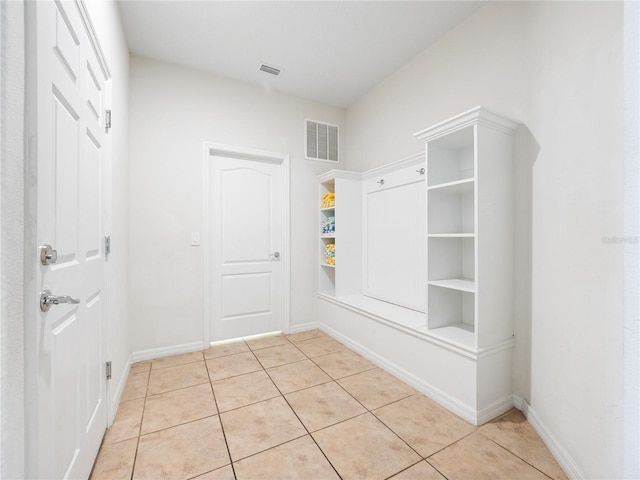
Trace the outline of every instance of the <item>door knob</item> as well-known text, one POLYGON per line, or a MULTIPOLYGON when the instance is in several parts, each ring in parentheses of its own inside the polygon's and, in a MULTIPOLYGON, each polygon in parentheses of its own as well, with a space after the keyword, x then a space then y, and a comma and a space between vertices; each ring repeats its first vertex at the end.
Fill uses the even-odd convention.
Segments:
POLYGON ((277 260, 280 259, 280 253, 276 251, 275 253, 270 254, 270 256, 277 260))
POLYGON ((69 296, 56 296, 52 294, 50 290, 43 290, 40 295, 40 308, 42 312, 46 312, 50 309, 52 305, 57 305, 63 303, 76 304, 80 303, 80 299, 75 299, 69 296))

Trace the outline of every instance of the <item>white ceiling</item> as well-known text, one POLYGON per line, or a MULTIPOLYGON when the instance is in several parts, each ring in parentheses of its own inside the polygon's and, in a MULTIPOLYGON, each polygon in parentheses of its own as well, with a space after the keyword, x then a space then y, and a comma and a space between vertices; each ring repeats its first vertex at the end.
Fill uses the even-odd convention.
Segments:
POLYGON ((118 3, 130 49, 133 54, 196 69, 300 97, 342 107, 348 106, 452 28, 484 5, 485 1, 222 1, 127 1, 118 3), (262 62, 282 69, 282 73, 276 78, 258 70, 262 62))

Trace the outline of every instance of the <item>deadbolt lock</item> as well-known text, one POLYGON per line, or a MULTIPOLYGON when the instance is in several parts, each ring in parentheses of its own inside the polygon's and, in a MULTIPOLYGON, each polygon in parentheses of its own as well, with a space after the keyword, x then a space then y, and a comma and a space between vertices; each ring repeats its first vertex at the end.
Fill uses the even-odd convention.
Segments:
POLYGON ((49 265, 57 263, 57 251, 51 247, 51 245, 46 244, 41 246, 40 247, 40 258, 41 264, 46 266, 49 265))

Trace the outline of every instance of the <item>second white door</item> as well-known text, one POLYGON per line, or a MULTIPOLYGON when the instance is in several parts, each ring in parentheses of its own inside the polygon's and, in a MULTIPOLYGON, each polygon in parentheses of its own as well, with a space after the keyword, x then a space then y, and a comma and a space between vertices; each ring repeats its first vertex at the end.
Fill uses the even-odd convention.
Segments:
POLYGON ((211 241, 212 276, 211 281, 210 304, 212 323, 212 340, 216 341, 282 330, 283 308, 283 257, 283 186, 282 163, 214 156, 210 183, 211 241))

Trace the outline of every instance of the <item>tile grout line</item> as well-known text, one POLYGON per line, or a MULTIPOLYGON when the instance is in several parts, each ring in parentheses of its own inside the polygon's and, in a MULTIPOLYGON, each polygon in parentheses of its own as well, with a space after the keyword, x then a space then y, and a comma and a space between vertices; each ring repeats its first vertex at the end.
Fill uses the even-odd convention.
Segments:
MULTIPOLYGON (((354 416, 331 425, 329 425, 315 431, 316 432, 326 429, 354 419, 367 414, 367 413, 371 415, 378 421, 410 449, 421 459, 418 461, 421 461, 425 458, 421 455, 403 439, 394 431, 381 420, 370 410, 358 400, 339 383, 338 379, 333 377, 320 366, 311 358, 307 356, 310 361, 331 378, 333 382, 341 388, 347 395, 364 408, 365 412, 361 414, 354 416)), ((312 434, 303 423, 304 428, 309 432, 309 436, 311 437, 318 447, 337 473, 339 474, 333 465, 329 460, 325 453, 315 439, 312 434)), ((346 378, 364 373, 365 373, 379 367, 376 366, 371 362, 374 366, 374 368, 366 370, 342 377, 340 379, 346 378)), ((283 397, 291 409, 301 422, 302 423, 297 414, 284 395, 283 397)), ((352 350, 345 346, 348 351, 352 352, 352 350)), ((401 472, 396 472, 391 476, 396 475, 401 472)), ((331 382, 325 382, 324 384, 331 382)), ((276 385, 276 388, 280 389, 276 385)), ((314 386, 308 388, 314 388, 314 386)), ((339 353, 338 351, 334 353, 339 353)), ((403 398, 408 398, 407 396, 403 398)))
POLYGON ((385 480, 390 480, 394 477, 416 466, 425 460, 421 458, 420 460, 413 464, 399 471, 394 473, 386 478, 385 480))
MULTIPOLYGON (((268 448, 239 459, 236 461, 238 462, 243 460, 265 452, 296 440, 308 435, 312 438, 308 430, 304 424, 299 418, 280 390, 271 377, 262 363, 255 354, 253 350, 249 347, 250 351, 253 355, 256 360, 261 366, 263 371, 268 377, 274 386, 278 391, 280 397, 282 397, 294 414, 300 423, 307 433, 298 437, 294 438, 282 443, 272 446, 268 448)), ((231 461, 232 467, 234 470, 234 477, 235 475, 235 468, 233 467, 234 461, 231 456, 229 448, 227 443, 227 448, 229 451, 229 456, 231 461)), ((276 396, 269 399, 259 401, 254 403, 250 405, 255 405, 278 397, 276 396)), ((240 407, 234 410, 246 407, 248 405, 244 405, 246 406, 240 407)), ((222 421, 220 417, 220 421, 222 425, 222 421)), ((333 469, 333 465, 329 462, 332 467, 333 469)), ((225 437, 225 444, 226 442, 226 435, 225 437)), ((253 371, 248 373, 254 373, 253 371)), ((296 363, 295 361, 291 363, 296 363)), ((276 368, 275 366, 271 368, 276 368)), ((341 478, 343 477, 338 476, 341 478)), ((213 390, 213 384, 212 387, 213 390)), ((269 348, 271 347, 266 347, 269 348)), ((287 364, 282 364, 285 365, 287 364)), ((215 397, 215 392, 214 395, 215 397)), ((324 452, 323 453, 324 456, 324 452)))
POLYGON ((446 480, 448 480, 448 477, 434 465, 426 459, 422 460, 424 461, 440 474, 446 480))
MULTIPOLYGON (((333 464, 329 459, 305 424, 302 421, 296 412, 280 389, 273 380, 273 379, 265 369, 265 371, 285 402, 305 430, 307 432, 305 436, 309 436, 314 443, 327 461, 338 477, 338 478, 342 479, 343 478, 339 473, 336 468, 333 464)), ((302 438, 301 436, 297 438, 302 438)), ((303 353, 303 355, 307 355, 303 353)))
POLYGON ((140 425, 137 438, 136 445, 132 467, 130 476, 130 480, 133 480, 138 454, 141 436, 141 432, 144 419, 144 410, 145 412, 147 398, 151 375, 152 363, 151 364, 148 373, 147 383, 145 391, 142 413, 140 421, 140 425))
POLYGON ((475 427, 476 429, 475 430, 448 444, 437 450, 426 457, 423 457, 427 462, 429 458, 430 458, 445 450, 450 447, 451 447, 456 444, 477 432, 477 427, 475 427))
POLYGON ((478 428, 477 432, 504 450, 508 453, 517 458, 528 465, 541 473, 552 480, 553 477, 521 457, 512 451, 495 440, 479 431, 478 428))
MULTIPOLYGON (((365 409, 365 413, 369 413, 375 419, 378 421, 392 433, 404 444, 411 450, 419 456, 420 461, 427 460, 397 433, 392 429, 384 422, 373 413, 373 411, 368 408, 361 402, 350 393, 338 380, 355 376, 372 370, 374 369, 369 369, 362 372, 357 373, 343 377, 339 379, 334 379, 334 382, 352 398, 365 409)), ((390 403, 377 408, 376 409, 385 407, 393 404, 410 397, 418 393, 417 391, 416 393, 407 396, 390 403)), ((364 414, 359 415, 335 424, 336 425, 358 417, 364 415, 364 414)), ((313 362, 318 368, 323 369, 314 362, 313 362)), ((392 476, 396 475, 401 472, 395 472, 392 476)), ((380 367, 375 366, 376 369, 380 367)), ((347 346, 346 348, 351 351, 347 346)), ((326 371, 325 373, 330 376, 326 371)), ((410 468, 410 466, 406 468, 410 468)))
MULTIPOLYGON (((209 379, 209 383, 212 393, 218 414, 218 418, 220 423, 222 433, 230 463, 234 479, 238 479, 235 472, 234 462, 230 450, 229 444, 227 440, 224 425, 222 421, 222 414, 219 409, 217 400, 215 392, 213 388, 213 382, 211 378, 208 366, 205 359, 205 367, 207 371, 207 375, 209 379)), ((242 341, 249 349, 251 351, 244 338, 242 341)), ((222 358, 221 356, 217 358, 222 358)))
MULTIPOLYGON (((420 459, 416 464, 422 461, 427 461, 427 458, 422 455, 416 450, 397 433, 375 414, 373 410, 377 410, 392 405, 412 396, 420 394, 418 391, 412 394, 396 400, 385 405, 376 408, 372 410, 369 409, 352 395, 339 381, 340 380, 362 374, 374 370, 370 369, 342 377, 339 379, 334 379, 334 382, 337 384, 348 394, 366 410, 366 413, 369 413, 390 431, 402 442, 409 447, 412 451, 416 453, 420 459)), ((434 453, 430 456, 434 455, 439 452, 465 438, 478 430, 476 426, 474 432, 464 436, 461 438, 434 453)), ((316 363, 312 358, 309 358, 317 367, 324 371, 321 366, 316 363)), ((384 371, 387 371, 374 364, 375 368, 379 368, 384 371)), ((349 347, 345 346, 348 351, 352 351, 349 347)), ((348 421, 349 419, 335 424, 334 425, 348 421)), ((436 469, 443 477, 448 478, 436 469)), ((396 475, 401 472, 396 472, 391 477, 396 475)), ((356 418, 361 415, 355 416, 350 419, 356 418)), ((326 374, 332 378, 325 370, 326 374)), ((434 469, 436 468, 428 462, 434 469)), ((398 379, 399 382, 405 383, 398 379)), ((407 469, 412 467, 410 465, 407 469)), ((405 469, 400 471, 407 470, 405 469)))

